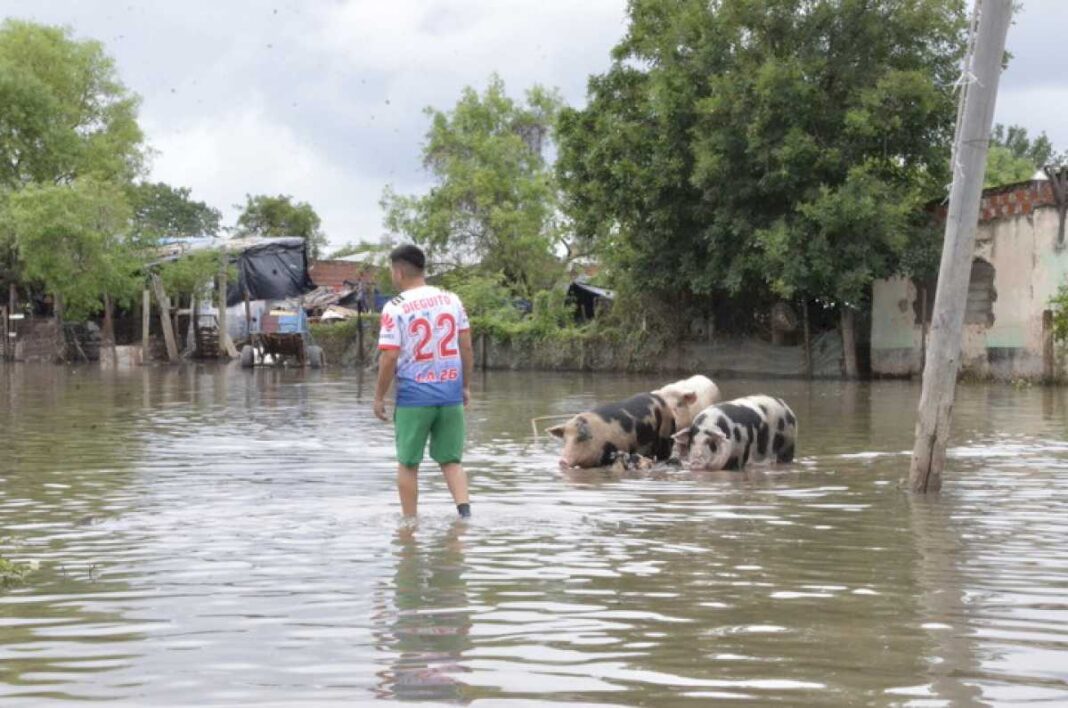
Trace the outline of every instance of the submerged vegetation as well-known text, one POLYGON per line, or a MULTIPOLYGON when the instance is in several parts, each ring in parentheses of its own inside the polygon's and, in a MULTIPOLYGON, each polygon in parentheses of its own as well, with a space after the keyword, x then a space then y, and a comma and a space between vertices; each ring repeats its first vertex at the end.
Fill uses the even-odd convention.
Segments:
POLYGON ((22 582, 28 574, 30 570, 29 566, 15 563, 0 557, 0 589, 12 586, 22 582))

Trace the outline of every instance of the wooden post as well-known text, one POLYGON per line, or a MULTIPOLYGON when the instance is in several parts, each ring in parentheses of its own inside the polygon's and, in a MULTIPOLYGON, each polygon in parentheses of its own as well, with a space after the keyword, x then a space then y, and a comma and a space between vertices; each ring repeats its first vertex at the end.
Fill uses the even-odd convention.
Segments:
POLYGON ((361 306, 357 321, 357 334, 358 356, 358 362, 361 366, 365 363, 364 342, 364 322, 361 306))
POLYGON ((251 320, 250 295, 246 287, 243 294, 246 325, 246 333, 249 343, 254 345, 251 320))
POLYGON ((949 201, 944 244, 934 304, 934 312, 924 371, 914 447, 910 470, 910 488, 917 493, 940 491, 959 363, 964 314, 984 179, 988 146, 1007 34, 1013 11, 1013 0, 977 0, 977 27, 973 27, 974 47, 968 58, 964 86, 953 151, 953 179, 949 201))
POLYGON ((853 380, 858 379, 858 369, 856 345, 855 318, 856 311, 847 305, 841 305, 841 334, 844 357, 844 374, 846 379, 853 380))
POLYGON ((159 309, 161 326, 163 331, 168 359, 172 362, 178 362, 179 354, 170 315, 170 303, 159 276, 154 273, 150 276, 159 309))
POLYGON ((806 296, 802 302, 802 315, 803 335, 804 359, 806 378, 813 379, 814 371, 809 308, 809 302, 806 296))
POLYGON ((220 358, 237 358, 238 354, 236 348, 228 334, 226 309, 227 305, 227 273, 228 265, 225 253, 220 253, 220 271, 218 285, 218 324, 219 354, 220 358))
POLYGON ((185 348, 187 353, 191 355, 196 353, 196 318, 197 298, 194 294, 190 296, 189 316, 186 334, 186 343, 185 348))
POLYGON ((0 336, 2 336, 2 340, 0 340, 0 360, 8 360, 8 351, 10 340, 9 331, 8 310, 7 306, 0 306, 0 336))
POLYGON ((1042 315, 1043 355, 1043 360, 1044 378, 1046 383, 1052 383, 1056 380, 1055 365, 1055 353, 1053 327, 1053 310, 1045 309, 1042 315))
POLYGON ((55 345, 57 362, 66 362, 67 356, 67 344, 63 324, 63 305, 62 296, 58 293, 53 293, 53 312, 56 330, 56 341, 55 345))
POLYGON ((17 313, 17 289, 15 283, 10 283, 9 286, 8 312, 12 315, 17 313))
POLYGON ((151 297, 150 290, 146 288, 142 294, 141 332, 142 350, 141 360, 143 365, 149 361, 150 333, 150 325, 151 297))

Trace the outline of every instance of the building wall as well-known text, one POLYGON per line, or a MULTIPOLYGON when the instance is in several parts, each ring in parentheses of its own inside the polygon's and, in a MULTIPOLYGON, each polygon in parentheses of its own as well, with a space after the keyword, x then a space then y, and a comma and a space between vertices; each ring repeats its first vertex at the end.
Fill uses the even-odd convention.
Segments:
MULTIPOLYGON (((1007 379, 1041 379, 1045 374, 1043 312, 1049 308, 1049 301, 1061 284, 1068 282, 1068 248, 1057 244, 1058 216, 1055 208, 1026 201, 1021 195, 1003 191, 996 194, 993 206, 987 206, 990 196, 984 199, 984 216, 992 217, 979 223, 974 257, 985 261, 994 267, 993 293, 983 293, 974 270, 969 312, 962 339, 962 373, 984 378, 1007 379), (991 320, 977 315, 984 310, 986 296, 992 296, 991 320)), ((922 371, 923 328, 917 321, 915 304, 919 293, 914 283, 903 277, 876 282, 873 295, 872 365, 875 375, 892 376, 919 375, 922 371)), ((1066 374, 1065 362, 1054 360, 1054 375, 1062 377, 1066 374)))

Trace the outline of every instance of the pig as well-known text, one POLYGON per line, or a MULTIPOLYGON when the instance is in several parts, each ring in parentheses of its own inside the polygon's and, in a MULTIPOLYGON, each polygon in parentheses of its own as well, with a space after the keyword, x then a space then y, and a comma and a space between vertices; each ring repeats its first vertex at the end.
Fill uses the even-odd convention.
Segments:
POLYGON ((797 432, 797 420, 792 410, 783 400, 764 395, 753 395, 710 406, 697 415, 691 427, 679 431, 672 436, 675 442, 671 457, 686 461, 692 470, 741 470, 750 462, 757 463, 771 460, 781 463, 791 462, 794 458, 797 432))
POLYGON ((658 460, 665 460, 670 454, 673 444, 672 435, 675 431, 674 418, 666 401, 661 396, 650 393, 642 393, 620 402, 603 405, 577 415, 563 424, 549 428, 547 432, 565 442, 559 463, 563 468, 608 466, 614 462, 618 453, 638 454, 658 460))
POLYGON ((671 409, 675 419, 676 430, 680 430, 690 427, 695 416, 709 406, 720 400, 720 391, 714 382, 706 376, 696 375, 687 379, 678 381, 652 392, 663 398, 671 409))

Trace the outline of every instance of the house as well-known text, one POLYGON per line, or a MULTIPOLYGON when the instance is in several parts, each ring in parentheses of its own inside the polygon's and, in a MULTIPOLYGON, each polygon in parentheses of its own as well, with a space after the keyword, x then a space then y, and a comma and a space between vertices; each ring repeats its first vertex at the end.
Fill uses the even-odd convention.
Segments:
POLYGON ((325 287, 337 293, 353 290, 360 282, 373 286, 376 279, 375 267, 356 261, 341 259, 335 260, 323 260, 313 261, 309 267, 309 274, 316 287, 325 287))
MULTIPOLYGON (((1030 181, 987 190, 983 193, 969 288, 962 341, 961 371, 964 375, 1005 380, 1059 378, 1068 372, 1063 361, 1058 361, 1053 344, 1050 300, 1061 285, 1068 284, 1068 249, 1065 242, 1064 206, 1068 172, 1063 170, 1049 175, 1039 171, 1030 181)), ((935 284, 898 277, 875 282, 873 290, 871 345, 871 362, 873 375, 906 377, 921 374, 933 308, 935 284)))

